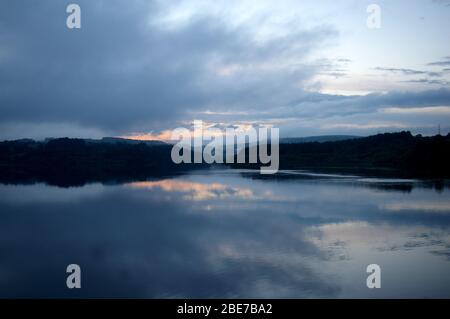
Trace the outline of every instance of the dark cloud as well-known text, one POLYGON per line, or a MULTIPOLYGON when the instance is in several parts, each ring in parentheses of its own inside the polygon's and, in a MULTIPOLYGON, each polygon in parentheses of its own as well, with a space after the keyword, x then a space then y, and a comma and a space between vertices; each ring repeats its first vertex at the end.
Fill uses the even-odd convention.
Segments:
MULTIPOLYGON (((133 132, 143 132, 171 129, 195 118, 216 120, 220 123, 245 120, 249 122, 268 121, 282 118, 323 119, 329 116, 372 112, 386 105, 450 105, 448 90, 428 91, 418 93, 398 92, 360 96, 342 96, 310 92, 312 86, 317 92, 322 84, 315 77, 349 78, 352 61, 346 57, 323 59, 315 57, 340 36, 334 27, 325 24, 307 28, 300 25, 292 25, 287 32, 269 32, 270 36, 262 37, 257 33, 264 28, 264 19, 258 24, 233 24, 224 16, 220 18, 199 11, 181 23, 161 23, 161 18, 167 12, 162 2, 136 0, 125 2, 117 0, 105 1, 78 1, 82 11, 82 29, 70 31, 66 26, 66 6, 69 2, 44 0, 37 2, 18 0, 2 4, 0 12, 0 125, 1 139, 31 136, 79 135, 80 129, 87 135, 98 137, 103 134, 122 135, 133 132)), ((408 76, 439 77, 443 72, 381 67, 376 70, 408 76)), ((439 85, 438 80, 429 80, 418 83, 439 85)))
POLYGON ((231 28, 222 21, 198 15, 181 28, 165 28, 155 22, 160 8, 152 2, 135 0, 127 2, 119 1, 98 2, 78 1, 82 11, 82 29, 70 31, 66 26, 66 2, 44 1, 38 2, 16 1, 3 4, 0 13, 0 49, 7 51, 0 63, 0 84, 3 88, 0 97, 2 112, 1 122, 65 122, 123 132, 134 129, 161 128, 171 121, 182 119, 190 112, 200 109, 226 105, 233 107, 259 106, 264 108, 275 102, 279 103, 291 99, 299 83, 314 74, 314 69, 292 63, 279 65, 277 61, 290 58, 301 59, 336 33, 328 27, 299 31, 257 43, 248 30, 242 27, 231 28), (239 74, 227 74, 234 68, 239 74))
MULTIPOLYGON (((296 100, 292 100, 289 105, 279 106, 261 114, 250 112, 252 118, 257 118, 261 120, 272 118, 287 118, 296 117, 303 120, 322 119, 334 116, 345 116, 357 114, 371 113, 376 111, 380 108, 389 107, 410 107, 450 105, 450 89, 440 88, 441 89, 413 92, 408 91, 402 92, 374 93, 363 96, 350 96, 334 95, 315 93, 304 93, 296 100)), ((239 119, 246 118, 241 113, 239 119)))

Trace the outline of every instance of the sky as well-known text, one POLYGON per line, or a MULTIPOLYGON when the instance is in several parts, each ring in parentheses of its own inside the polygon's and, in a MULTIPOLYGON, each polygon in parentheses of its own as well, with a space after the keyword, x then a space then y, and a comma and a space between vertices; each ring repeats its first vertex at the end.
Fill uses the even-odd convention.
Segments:
POLYGON ((270 126, 279 128, 281 137, 341 134, 363 135, 409 130, 416 134, 432 135, 437 133, 439 124, 444 135, 450 132, 450 0, 345 0, 341 1, 321 0, 172 0, 74 0, 70 2, 57 0, 3 0, 0 4, 0 139, 64 137, 100 138, 104 136, 124 136, 144 139, 167 138, 172 129, 191 126, 194 120, 202 120, 208 128, 270 126), (81 9, 81 29, 69 29, 66 24, 68 3, 77 3, 81 9), (380 9, 380 28, 369 28, 367 7, 376 3, 380 9))

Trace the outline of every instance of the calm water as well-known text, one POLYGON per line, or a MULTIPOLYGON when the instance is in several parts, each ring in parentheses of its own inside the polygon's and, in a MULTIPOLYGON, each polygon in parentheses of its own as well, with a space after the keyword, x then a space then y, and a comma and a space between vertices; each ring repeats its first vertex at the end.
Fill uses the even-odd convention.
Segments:
POLYGON ((259 175, 241 171, 197 171, 184 176, 118 185, 89 184, 83 187, 60 188, 43 184, 27 185, 0 185, 0 297, 7 297, 240 297, 335 298, 344 297, 450 297, 450 189, 449 185, 411 180, 399 180, 288 172, 281 174, 279 178, 261 179, 259 175), (82 288, 77 290, 66 289, 66 266, 72 263, 80 264, 82 271, 82 288), (373 263, 380 264, 382 271, 382 288, 371 290, 366 287, 366 266, 373 263))

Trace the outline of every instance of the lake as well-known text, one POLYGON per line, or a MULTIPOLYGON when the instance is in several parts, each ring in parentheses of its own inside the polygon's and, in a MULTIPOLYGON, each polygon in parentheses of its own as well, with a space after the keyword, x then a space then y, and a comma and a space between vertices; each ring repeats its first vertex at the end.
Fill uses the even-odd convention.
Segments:
POLYGON ((239 170, 199 170, 176 176, 118 184, 88 184, 84 186, 63 188, 40 183, 29 185, 0 185, 0 297, 61 297, 214 298, 411 298, 450 297, 450 183, 446 181, 407 180, 332 174, 319 174, 303 171, 282 171, 275 177, 260 176, 257 172, 239 170), (66 288, 66 267, 70 264, 80 264, 82 289, 66 288), (368 289, 366 266, 377 263, 381 268, 381 289, 368 289))

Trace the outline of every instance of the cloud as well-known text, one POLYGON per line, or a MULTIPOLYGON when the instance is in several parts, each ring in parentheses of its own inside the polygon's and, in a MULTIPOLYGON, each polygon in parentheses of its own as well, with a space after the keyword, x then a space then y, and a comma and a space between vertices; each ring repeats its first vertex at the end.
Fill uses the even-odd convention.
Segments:
POLYGON ((433 66, 450 66, 450 56, 448 57, 444 57, 442 60, 429 63, 428 64, 428 65, 433 66))
POLYGON ((349 65, 352 61, 350 59, 344 58, 339 58, 335 59, 323 59, 316 62, 315 65, 319 67, 320 71, 320 75, 330 76, 334 78, 344 77, 348 75, 348 69, 349 65))
POLYGON ((381 108, 394 106, 403 107, 429 106, 450 105, 450 89, 443 89, 414 92, 407 92, 374 93, 363 96, 343 96, 313 93, 305 94, 298 100, 294 100, 290 105, 276 108, 260 116, 265 118, 277 116, 278 118, 298 117, 306 119, 311 117, 318 118, 326 118, 337 115, 343 116, 357 114, 371 113, 381 108))
POLYGON ((443 75, 439 72, 424 71, 411 69, 403 68, 392 68, 380 67, 376 67, 375 70, 395 73, 399 73, 405 75, 429 75, 427 76, 437 77, 443 75))
POLYGON ((300 84, 315 74, 315 68, 298 63, 337 34, 331 27, 318 25, 312 28, 297 27, 288 33, 258 39, 251 28, 245 25, 233 26, 222 20, 199 14, 192 17, 181 27, 173 28, 159 22, 164 10, 162 3, 135 0, 130 2, 116 1, 103 2, 79 1, 82 11, 82 29, 70 30, 65 27, 65 2, 42 1, 38 4, 19 1, 3 5, 0 13, 2 48, 0 83, 3 89, 0 94, 1 122, 70 122, 82 127, 95 126, 103 131, 130 132, 147 128, 162 129, 189 116, 190 112, 226 105, 231 108, 256 107, 268 108, 275 103, 285 103, 295 96, 300 84))
MULTIPOLYGON (((66 26, 66 3, 44 0, 37 3, 18 0, 1 5, 0 20, 0 138, 64 136, 134 136, 146 138, 157 138, 167 134, 169 129, 185 125, 195 119, 222 125, 281 125, 288 132, 297 128, 297 135, 302 134, 304 128, 319 128, 336 122, 345 123, 359 115, 376 114, 378 109, 393 106, 404 107, 449 105, 450 97, 448 89, 424 91, 426 85, 448 87, 448 78, 436 79, 445 72, 396 68, 378 68, 376 70, 398 74, 396 82, 405 91, 347 96, 320 93, 323 78, 334 83, 349 79, 356 83, 359 78, 354 73, 360 62, 349 54, 328 55, 328 49, 334 49, 342 34, 324 19, 305 22, 292 12, 293 1, 275 5, 270 1, 257 5, 225 1, 213 6, 209 2, 185 1, 170 4, 164 1, 79 1, 82 11, 82 29, 70 31, 66 26), (421 79, 408 78, 421 75, 421 79)), ((396 122, 385 115, 376 122, 396 122)), ((368 84, 369 92, 384 91, 368 84)), ((351 82, 343 91, 355 92, 351 82)), ((365 121, 352 124, 363 126, 369 124, 365 121)))
POLYGON ((449 84, 450 83, 444 80, 434 80, 423 78, 424 79, 419 79, 403 81, 403 82, 410 83, 424 83, 434 85, 445 86, 449 84))
POLYGON ((443 115, 450 115, 450 106, 437 106, 435 107, 425 107, 405 108, 401 108, 395 107, 382 109, 380 110, 382 113, 391 114, 420 114, 424 115, 428 114, 443 115))

